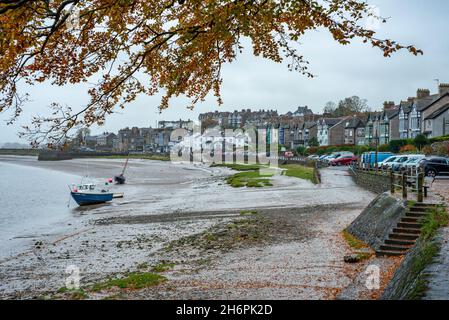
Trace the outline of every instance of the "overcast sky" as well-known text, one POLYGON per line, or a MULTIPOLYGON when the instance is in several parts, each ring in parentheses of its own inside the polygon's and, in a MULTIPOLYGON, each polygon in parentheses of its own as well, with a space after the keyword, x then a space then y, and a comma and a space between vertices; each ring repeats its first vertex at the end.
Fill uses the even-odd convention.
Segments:
MULTIPOLYGON (((367 0, 379 9, 382 17, 392 17, 387 24, 382 24, 378 30, 379 36, 391 38, 403 44, 413 44, 424 51, 424 56, 416 57, 405 52, 397 54, 390 58, 384 58, 380 51, 360 43, 343 46, 336 44, 326 31, 312 31, 301 39, 301 52, 309 60, 312 72, 318 76, 313 80, 287 70, 286 66, 252 56, 250 46, 246 44, 246 50, 235 62, 224 67, 222 93, 224 104, 218 108, 223 111, 231 111, 244 108, 259 109, 276 109, 281 113, 295 110, 299 106, 307 105, 315 112, 321 112, 327 101, 337 101, 345 97, 357 95, 368 100, 368 104, 374 109, 380 109, 384 100, 393 100, 397 103, 402 99, 415 95, 417 88, 428 88, 434 93, 437 89, 436 78, 443 82, 449 82, 449 38, 446 33, 449 28, 449 0, 367 0)), ((217 110, 218 107, 213 96, 209 97, 205 103, 200 104, 192 111, 184 108, 186 101, 182 99, 172 101, 171 107, 160 114, 157 109, 161 96, 142 96, 120 113, 109 117, 102 128, 93 127, 91 132, 114 131, 127 126, 147 127, 156 125, 157 120, 197 119, 199 113, 217 110)), ((45 113, 48 105, 53 101, 75 106, 81 106, 87 102, 86 86, 55 87, 44 84, 25 89, 31 94, 32 101, 27 104, 24 112, 18 122, 10 127, 6 125, 7 114, 0 115, 0 144, 6 142, 21 142, 17 136, 20 126, 29 123, 32 114, 45 113)))

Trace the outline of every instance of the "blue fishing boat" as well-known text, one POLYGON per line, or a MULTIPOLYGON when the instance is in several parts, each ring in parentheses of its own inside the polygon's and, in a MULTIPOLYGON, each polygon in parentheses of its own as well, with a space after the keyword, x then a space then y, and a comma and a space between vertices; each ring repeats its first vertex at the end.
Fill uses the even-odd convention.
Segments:
POLYGON ((97 188, 95 184, 89 183, 87 184, 83 184, 70 187, 72 197, 80 206, 98 204, 109 202, 113 199, 114 194, 107 189, 97 188))

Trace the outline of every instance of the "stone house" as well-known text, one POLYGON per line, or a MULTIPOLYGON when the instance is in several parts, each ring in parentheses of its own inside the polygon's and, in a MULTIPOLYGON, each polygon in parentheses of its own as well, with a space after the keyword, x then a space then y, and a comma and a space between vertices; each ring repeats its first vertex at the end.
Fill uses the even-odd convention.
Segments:
POLYGON ((340 118, 323 118, 318 120, 317 125, 317 138, 320 146, 326 146, 330 145, 329 132, 330 128, 339 122, 340 122, 340 118))
POLYGON ((344 139, 345 127, 346 123, 349 118, 350 117, 346 117, 344 118, 343 118, 337 123, 329 129, 329 144, 332 145, 343 145, 344 143, 344 139))
POLYGON ((364 134, 365 124, 363 120, 361 118, 354 116, 346 121, 345 127, 344 142, 345 145, 363 145, 364 143, 364 134))
POLYGON ((345 118, 323 118, 318 121, 317 126, 317 138, 321 146, 340 145, 344 145, 344 137, 346 121, 347 117, 345 118))
POLYGON ((423 120, 421 124, 422 126, 422 133, 429 137, 436 137, 449 134, 446 124, 446 122, 448 119, 445 115, 447 104, 449 104, 449 84, 441 84, 439 87, 439 95, 437 99, 436 99, 424 109, 421 110, 421 117, 423 120))
POLYGON ((143 151, 144 147, 144 140, 140 133, 140 129, 136 127, 130 128, 129 127, 119 130, 117 137, 117 141, 113 144, 117 146, 119 151, 143 151))
POLYGON ((380 120, 382 112, 371 112, 373 113, 369 113, 365 124, 365 134, 364 141, 365 145, 373 145, 379 142, 380 120))
POLYGON ((389 133, 389 137, 388 135, 389 140, 388 142, 399 139, 399 106, 396 106, 392 108, 384 111, 387 118, 388 118, 389 122, 389 128, 388 126, 389 133))
POLYGON ((113 133, 104 132, 103 134, 96 136, 96 149, 99 150, 108 151, 112 151, 114 146, 114 140, 117 136, 113 133))
POLYGON ((449 103, 448 103, 436 111, 425 118, 424 123, 424 134, 429 138, 441 136, 449 135, 449 103))
POLYGON ((314 121, 304 122, 303 136, 304 142, 304 146, 306 147, 310 146, 309 141, 314 138, 317 139, 318 137, 318 127, 317 122, 314 121))
POLYGON ((413 102, 409 99, 408 101, 401 101, 400 105, 399 106, 398 119, 399 123, 398 128, 398 133, 399 139, 407 139, 409 134, 409 114, 410 114, 413 102))
POLYGON ((258 111, 251 111, 251 109, 242 109, 241 111, 235 110, 232 112, 219 112, 217 111, 200 114, 198 119, 202 123, 208 120, 212 120, 216 121, 221 128, 244 128, 247 124, 251 124, 255 126, 267 124, 271 122, 270 119, 274 119, 278 117, 277 111, 273 110, 267 110, 263 109, 258 111))
POLYGON ((306 106, 303 107, 299 106, 296 111, 287 113, 286 116, 293 117, 300 117, 304 118, 304 117, 313 115, 313 111, 306 106))
POLYGON ((440 108, 443 108, 449 101, 449 84, 439 84, 438 93, 431 95, 429 89, 418 89, 416 97, 412 97, 407 100, 407 102, 402 102, 399 108, 399 135, 400 139, 414 138, 418 135, 423 133, 430 137, 435 135, 429 130, 431 126, 432 121, 425 123, 423 121, 431 115, 435 116, 440 108))
POLYGON ((290 128, 290 142, 291 146, 290 148, 294 150, 301 146, 305 146, 304 137, 304 129, 305 123, 302 121, 298 121, 300 122, 294 123, 292 124, 290 128))

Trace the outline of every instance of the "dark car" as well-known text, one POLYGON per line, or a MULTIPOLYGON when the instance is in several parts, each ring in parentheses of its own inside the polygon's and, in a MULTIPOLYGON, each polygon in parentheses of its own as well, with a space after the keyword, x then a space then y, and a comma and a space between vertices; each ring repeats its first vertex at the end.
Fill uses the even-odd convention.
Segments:
POLYGON ((426 157, 420 161, 420 165, 424 170, 426 176, 433 176, 431 177, 440 176, 449 176, 449 159, 442 157, 426 157))

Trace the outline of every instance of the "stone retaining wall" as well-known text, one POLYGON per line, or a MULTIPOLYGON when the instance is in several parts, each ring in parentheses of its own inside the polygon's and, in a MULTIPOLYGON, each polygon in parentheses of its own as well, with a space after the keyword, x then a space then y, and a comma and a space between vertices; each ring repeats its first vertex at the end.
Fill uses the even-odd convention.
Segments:
POLYGON ((383 193, 390 190, 390 177, 385 175, 380 175, 382 174, 377 175, 373 173, 350 168, 349 171, 354 180, 356 184, 374 193, 379 194, 383 193))
POLYGON ((387 193, 383 193, 373 200, 355 220, 351 224, 347 229, 349 233, 371 246, 374 250, 378 250, 380 246, 384 241, 400 219, 403 214, 405 214, 406 208, 404 201, 400 200, 391 196, 387 193))
MULTIPOLYGON (((427 280, 430 272, 428 262, 436 253, 440 251, 442 240, 440 232, 433 240, 426 241, 421 238, 417 241, 415 245, 406 255, 399 268, 397 269, 380 299, 389 300, 416 300, 424 298, 428 287, 427 280)), ((448 288, 440 288, 445 295, 444 299, 447 299, 448 288)), ((445 282, 438 284, 441 286, 447 284, 447 279, 445 282)))

